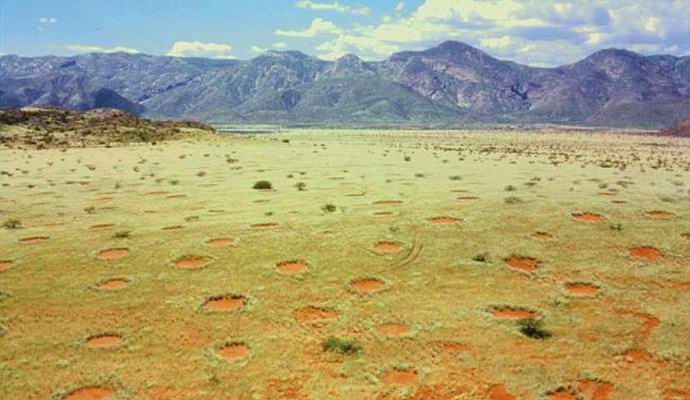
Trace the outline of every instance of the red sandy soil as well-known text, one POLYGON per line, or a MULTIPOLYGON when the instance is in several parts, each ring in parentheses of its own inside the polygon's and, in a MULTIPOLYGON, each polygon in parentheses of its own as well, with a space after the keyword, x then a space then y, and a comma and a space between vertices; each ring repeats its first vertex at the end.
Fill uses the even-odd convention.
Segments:
POLYGON ((537 272, 538 268, 539 261, 531 257, 514 256, 504 260, 507 266, 512 269, 522 272, 528 272, 526 273, 537 272))
POLYGON ((66 397, 65 400, 101 400, 106 399, 114 395, 115 391, 109 388, 93 387, 85 388, 79 389, 73 392, 66 397))
POLYGON ((187 269, 199 269, 203 267, 206 263, 206 258, 199 256, 187 256, 179 259, 174 263, 179 267, 187 269))
POLYGON ((355 280, 350 283, 350 288, 354 291, 361 294, 365 294, 375 292, 380 290, 384 288, 385 284, 381 281, 377 279, 371 278, 364 278, 355 280))
POLYGON ((657 220, 668 220, 672 219, 675 215, 672 213, 664 211, 654 210, 655 211, 650 211, 646 212, 646 216, 650 219, 657 220))
POLYGON ((206 241, 206 244, 213 247, 225 247, 233 245, 233 240, 229 238, 213 238, 215 239, 210 239, 206 241))
POLYGON ((648 360, 652 357, 651 354, 644 350, 638 349, 630 349, 623 353, 624 358, 626 362, 632 363, 636 363, 648 360))
POLYGON ((571 295, 578 297, 589 297, 594 296, 599 293, 599 288, 593 284, 583 283, 575 282, 577 283, 569 283, 565 284, 565 288, 567 292, 571 295))
POLYGON ((20 242, 27 244, 34 244, 39 243, 45 241, 49 239, 49 237, 45 236, 34 236, 32 237, 20 238, 20 242))
POLYGON ((581 222, 592 223, 594 224, 603 222, 604 218, 600 215, 588 212, 583 212, 585 213, 576 213, 572 214, 572 217, 576 220, 581 222))
POLYGON ((538 241, 549 241, 553 239, 553 235, 543 232, 536 232, 530 236, 532 239, 538 241))
POLYGON ((92 348, 101 348, 114 347, 120 345, 122 342, 122 338, 117 335, 98 335, 100 336, 95 336, 88 338, 86 343, 87 347, 92 348))
POLYGON ((403 336, 409 333, 409 328, 407 325, 399 323, 387 323, 389 324, 384 324, 377 327, 376 329, 379 334, 383 336, 390 337, 398 337, 403 336))
POLYGON ((508 393, 503 385, 494 385, 489 388, 487 395, 489 400, 516 400, 516 397, 508 393))
POLYGON ((231 343, 219 349, 218 353, 222 358, 226 360, 233 361, 244 357, 248 355, 249 349, 245 344, 241 343, 231 343))
POLYGON ((668 136, 683 137, 690 137, 690 119, 689 119, 671 128, 660 131, 660 135, 668 136))
POLYGON ((498 319, 515 320, 533 319, 538 317, 538 313, 530 310, 517 308, 503 307, 495 307, 490 310, 490 312, 493 316, 498 319))
POLYGON ((400 251, 402 247, 399 243, 387 241, 382 241, 377 243, 374 248, 378 252, 388 254, 392 254, 396 253, 400 251))
POLYGON ((9 270, 11 267, 13 262, 10 260, 0 260, 0 272, 3 272, 9 270))
POLYGON ((435 225, 453 225, 457 224, 460 220, 456 218, 445 216, 441 216, 437 217, 430 218, 430 222, 435 225))
POLYGON ((295 311, 295 317, 298 322, 307 323, 313 323, 328 320, 336 319, 338 316, 336 312, 334 311, 312 306, 308 306, 295 311))
POLYGON ((123 279, 113 279, 106 281, 98 285, 97 288, 105 290, 114 290, 123 289, 129 286, 129 282, 123 279))
POLYGON ((215 297, 211 298, 204 303, 204 307, 209 310, 214 311, 232 311, 240 309, 246 304, 246 298, 239 296, 226 296, 222 297, 215 297))
POLYGON ((614 387, 611 383, 598 381, 594 380, 586 380, 578 383, 578 390, 583 394, 585 394, 587 399, 592 400, 606 400, 615 393, 614 387))
POLYGON ((578 400, 578 397, 573 393, 569 391, 565 390, 559 390, 548 394, 548 399, 551 400, 578 400))
POLYGON ((635 259, 648 262, 653 262, 658 261, 664 257, 664 253, 654 247, 646 246, 638 246, 630 249, 630 256, 635 259))
POLYGON ((126 256, 130 251, 126 248, 115 248, 113 249, 109 249, 101 251, 97 254, 97 258, 106 261, 110 261, 120 259, 126 256))
POLYGON ((278 272, 286 274, 290 274, 302 272, 306 267, 306 263, 301 261, 295 260, 290 261, 284 261, 277 264, 276 268, 278 272))
POLYGON ((114 224, 97 224, 89 227, 90 230, 104 230, 109 229, 115 226, 114 224))
POLYGON ((416 381, 417 377, 417 372, 412 370, 402 370, 392 369, 385 374, 382 378, 382 382, 387 385, 414 385, 416 381))

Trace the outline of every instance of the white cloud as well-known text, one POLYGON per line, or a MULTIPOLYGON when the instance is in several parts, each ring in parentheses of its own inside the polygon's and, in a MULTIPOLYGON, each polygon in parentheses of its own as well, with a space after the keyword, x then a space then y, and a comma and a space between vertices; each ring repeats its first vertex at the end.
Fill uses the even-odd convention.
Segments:
POLYGON ((284 49, 288 47, 288 44, 285 42, 276 42, 272 44, 272 47, 278 49, 284 49))
POLYGON ((58 19, 54 17, 46 16, 48 17, 40 17, 38 20, 39 23, 42 24, 46 25, 50 24, 54 24, 58 22, 58 19))
POLYGON ((397 5, 396 6, 395 10, 396 14, 399 14, 403 12, 405 8, 405 4, 404 1, 399 1, 397 5))
POLYGON ((342 33, 342 30, 337 27, 333 22, 321 19, 322 18, 315 18, 308 29, 302 30, 277 30, 273 33, 278 36, 306 38, 311 38, 319 35, 323 35, 327 34, 332 35, 342 33))
POLYGON ((235 57, 231 55, 232 46, 228 44, 212 43, 207 43, 196 41, 179 41, 174 44, 167 53, 168 56, 175 57, 202 57, 220 59, 231 59, 235 57))
POLYGON ((347 13, 357 15, 369 16, 372 13, 370 8, 360 5, 354 6, 342 5, 338 2, 328 3, 321 3, 309 0, 299 0, 296 4, 298 8, 303 8, 310 9, 316 11, 333 11, 341 13, 347 13))
POLYGON ((126 47, 117 47, 107 48, 93 45, 73 44, 63 46, 68 50, 79 53, 112 53, 121 52, 133 54, 140 53, 137 49, 126 47))
POLYGON ((268 50, 268 49, 257 46, 252 46, 251 49, 252 52, 257 53, 263 53, 268 50))

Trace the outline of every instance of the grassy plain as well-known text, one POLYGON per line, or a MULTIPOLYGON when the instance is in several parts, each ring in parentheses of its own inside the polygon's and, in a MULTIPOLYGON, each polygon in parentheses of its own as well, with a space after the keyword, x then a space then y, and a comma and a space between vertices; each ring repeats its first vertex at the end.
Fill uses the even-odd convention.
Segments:
POLYGON ((235 136, 108 147, 35 150, 1 149, 0 161, 0 265, 0 399, 403 399, 667 399, 690 399, 690 140, 598 133, 293 130, 277 135, 235 136), (268 181, 272 189, 253 189, 257 181, 268 181))

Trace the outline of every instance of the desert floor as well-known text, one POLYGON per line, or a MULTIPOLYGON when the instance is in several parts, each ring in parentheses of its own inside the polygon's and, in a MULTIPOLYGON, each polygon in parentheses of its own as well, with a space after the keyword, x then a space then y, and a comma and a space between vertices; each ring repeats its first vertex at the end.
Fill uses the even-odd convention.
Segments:
POLYGON ((9 222, 0 232, 0 397, 4 399, 171 399, 580 399, 690 399, 690 141, 616 134, 295 130, 279 134, 182 141, 159 144, 58 150, 0 149, 0 222, 9 222), (342 354, 325 350, 322 344, 329 335, 352 342, 360 351, 342 354), (530 337, 522 333, 527 320, 542 321, 534 325, 549 337, 530 337), (272 182, 272 190, 252 189, 260 179, 272 182))

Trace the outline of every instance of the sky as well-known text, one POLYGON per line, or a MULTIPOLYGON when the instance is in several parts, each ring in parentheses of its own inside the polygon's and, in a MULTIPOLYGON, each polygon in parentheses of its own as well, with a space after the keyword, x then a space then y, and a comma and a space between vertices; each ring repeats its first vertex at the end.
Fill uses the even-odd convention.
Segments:
POLYGON ((447 40, 461 41, 480 48, 497 57, 535 66, 552 66, 575 62, 602 48, 625 48, 645 54, 690 55, 690 0, 384 0, 368 1, 329 0, 0 0, 0 53, 26 56, 69 55, 90 52, 110 52, 119 51, 169 56, 250 59, 268 50, 297 50, 330 61, 348 53, 354 53, 367 60, 381 60, 398 51, 427 49, 447 40))

